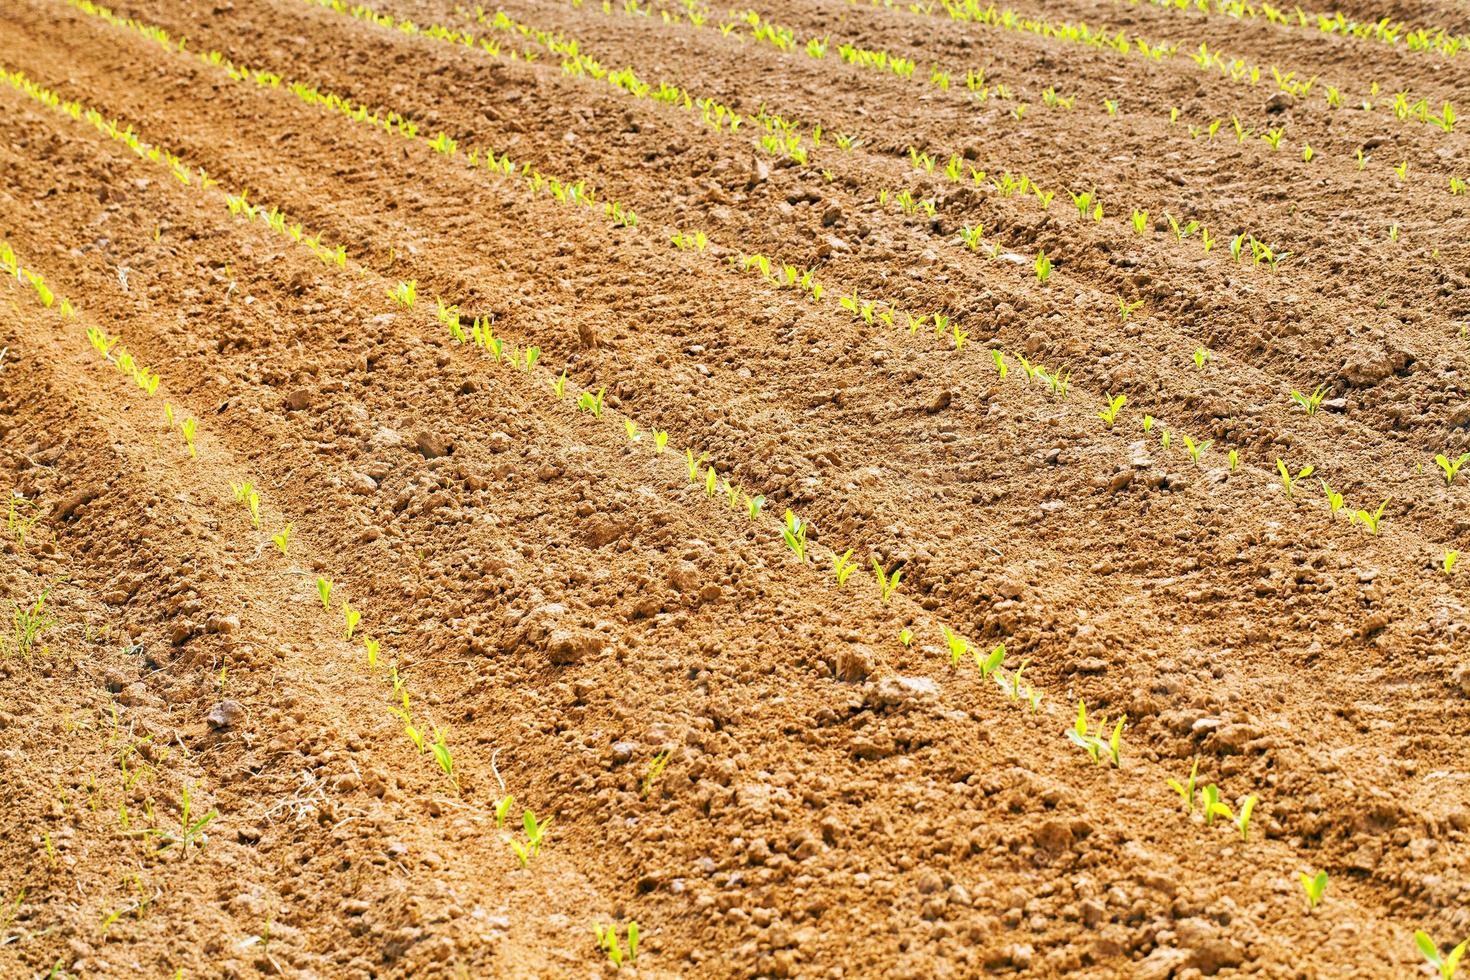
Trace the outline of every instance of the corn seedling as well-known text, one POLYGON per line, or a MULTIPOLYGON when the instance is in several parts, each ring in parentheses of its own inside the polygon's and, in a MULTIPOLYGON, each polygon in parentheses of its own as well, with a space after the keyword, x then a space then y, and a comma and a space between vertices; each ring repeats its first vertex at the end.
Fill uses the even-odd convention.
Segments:
MULTIPOLYGON (((599 947, 606 955, 615 968, 620 969, 625 957, 619 938, 616 926, 608 926, 594 925, 594 931, 599 947)), ((636 964, 640 933, 636 921, 630 921, 627 926, 627 945, 626 960, 631 964, 636 964)))
POLYGON ((1132 227, 1136 234, 1141 235, 1145 234, 1148 226, 1148 214, 1147 210, 1143 210, 1135 209, 1132 214, 1131 223, 1132 227))
POLYGON ((293 524, 289 521, 283 530, 277 534, 272 536, 272 540, 276 545, 284 557, 289 557, 288 553, 289 541, 292 530, 293 524))
POLYGON ((318 577, 317 584, 318 593, 325 611, 330 609, 330 597, 333 586, 333 581, 322 577, 318 577))
POLYGON ((342 607, 345 623, 344 640, 350 642, 361 619, 361 611, 352 608, 347 600, 343 600, 342 607))
POLYGON ((900 644, 907 648, 912 644, 913 635, 912 629, 905 628, 900 631, 899 636, 900 644))
POLYGON ((1104 421, 1108 428, 1112 428, 1119 412, 1126 402, 1126 395, 1112 396, 1107 407, 1097 413, 1098 417, 1104 421))
POLYGON ((1259 798, 1253 793, 1242 804, 1239 814, 1233 818, 1233 822, 1238 830, 1243 843, 1248 842, 1248 830, 1252 814, 1259 798))
POLYGON ((1199 762, 1197 755, 1193 761, 1190 773, 1186 782, 1182 784, 1172 778, 1167 781, 1169 786, 1178 793, 1185 806, 1186 812, 1192 814, 1194 808, 1196 784, 1199 762))
MULTIPOLYGON (((1111 760, 1114 766, 1120 768, 1121 734, 1126 721, 1126 714, 1117 720, 1111 734, 1107 734, 1107 721, 1105 717, 1098 720, 1094 729, 1090 733, 1084 701, 1079 700, 1079 710, 1073 727, 1067 731, 1068 738, 1086 751, 1095 764, 1101 765, 1105 757, 1111 760)), ((1018 678, 1015 686, 1019 687, 1018 678)))
POLYGON ((1135 311, 1144 304, 1145 300, 1140 300, 1130 303, 1121 297, 1119 297, 1119 313, 1121 322, 1126 324, 1131 318, 1135 311))
POLYGON ((1212 440, 1204 440, 1200 443, 1196 443, 1187 435, 1182 435, 1181 437, 1185 443, 1186 449, 1194 463, 1198 465, 1203 455, 1212 444, 1212 440))
POLYGON ((1459 556, 1458 550, 1446 550, 1442 558, 1442 567, 1445 574, 1450 576, 1459 556))
POLYGON ((1152 430, 1155 420, 1151 415, 1145 414, 1142 423, 1143 430, 1147 433, 1152 430))
POLYGON ((1292 476, 1284 461, 1278 458, 1277 466, 1285 492, 1289 498, 1293 497, 1298 482, 1314 473, 1314 467, 1310 465, 1303 468, 1292 476))
POLYGON ((742 495, 744 500, 749 518, 753 521, 758 519, 765 501, 765 497, 758 495, 753 497, 746 495, 742 495))
POLYGON ((656 755, 651 761, 641 783, 640 798, 647 798, 652 788, 662 775, 671 758, 672 752, 667 750, 656 755))
POLYGON ((528 809, 523 812, 523 827, 527 841, 524 845, 508 835, 506 839, 517 856, 522 867, 527 867, 532 857, 538 855, 546 839, 546 829, 551 823, 553 818, 549 817, 544 821, 538 822, 532 811, 528 809))
POLYGON ((1053 267, 1053 263, 1046 255, 1044 249, 1039 251, 1034 264, 1035 271, 1039 284, 1044 285, 1050 277, 1053 267))
POLYGON ((708 453, 701 453, 699 457, 695 457, 692 450, 686 449, 686 468, 690 482, 696 482, 698 479, 699 468, 708 460, 708 453))
POLYGON ((666 448, 668 439, 668 435, 667 431, 653 430, 655 450, 655 454, 662 454, 666 448))
POLYGON ((880 601, 885 604, 899 585, 902 569, 895 569, 891 575, 885 575, 881 565, 876 557, 872 557, 871 562, 880 587, 880 601))
POLYGON ((966 246, 972 251, 977 250, 981 242, 981 238, 983 234, 983 225, 973 226, 966 224, 961 231, 962 238, 966 246))
POLYGON ((604 389, 600 388, 595 394, 585 391, 580 394, 578 401, 578 409, 591 414, 596 418, 600 418, 603 410, 604 389))
POLYGON ((785 512, 782 536, 783 540, 792 551, 800 562, 806 562, 807 534, 809 527, 809 522, 798 518, 789 509, 785 512))
POLYGON ((434 740, 428 746, 441 770, 450 781, 456 792, 459 792, 459 783, 453 767, 452 755, 447 743, 445 730, 435 727, 434 740))
POLYGON ((970 649, 970 644, 957 634, 953 632, 946 626, 940 625, 948 647, 951 659, 951 666, 956 667, 961 659, 970 649))
POLYGON ((389 298, 405 307, 410 309, 414 307, 416 300, 416 280, 401 281, 389 294, 389 298))
POLYGON ((367 655, 367 660, 370 670, 376 667, 380 649, 380 641, 372 638, 365 638, 363 642, 367 655))
POLYGON ((1455 947, 1447 954, 1442 954, 1439 947, 1426 932, 1419 930, 1414 935, 1415 942, 1420 951, 1434 969, 1438 971, 1442 980, 1452 980, 1458 970, 1459 963, 1470 944, 1470 939, 1465 940, 1455 947))
POLYGON ((1229 818, 1233 818, 1233 813, 1228 806, 1220 802, 1219 788, 1214 783, 1204 787, 1201 793, 1203 819, 1206 826, 1211 826, 1216 816, 1223 815, 1229 818))
POLYGON ((1318 872, 1315 876, 1309 875, 1305 872, 1299 872, 1298 877, 1307 899, 1309 911, 1316 908, 1323 896, 1328 882, 1328 873, 1324 870, 1318 872))
POLYGON ((1372 512, 1365 510, 1359 510, 1353 515, 1352 522, 1357 523, 1361 522, 1367 527, 1370 533, 1376 536, 1379 532, 1381 521, 1389 499, 1385 498, 1378 508, 1372 512))
POLYGON ((996 349, 991 349, 990 354, 999 374, 1000 378, 1004 380, 1008 373, 1008 367, 1000 350, 996 349))
POLYGON ((1343 507, 1344 503, 1343 495, 1334 491, 1325 481, 1319 479, 1319 483, 1329 504, 1331 514, 1335 515, 1335 513, 1343 507))
POLYGON ((567 375, 565 369, 559 376, 550 383, 554 394, 559 400, 564 397, 567 375))
POLYGON ((1193 362, 1198 370, 1202 370, 1205 364, 1211 359, 1212 355, 1210 351, 1204 347, 1200 347, 1193 353, 1192 358, 1193 362))
POLYGON ((197 422, 192 416, 184 420, 181 424, 181 432, 184 438, 189 455, 193 458, 196 454, 195 437, 197 426, 197 422))
POLYGON ((1001 666, 1006 654, 1005 644, 1002 642, 992 649, 988 655, 982 657, 978 649, 974 651, 975 661, 981 672, 982 678, 989 678, 1001 666))
POLYGON ((1309 395, 1305 395, 1299 391, 1293 390, 1291 394, 1292 401, 1302 407, 1310 417, 1315 415, 1319 409, 1322 402, 1325 398, 1327 391, 1324 387, 1319 386, 1309 395))
POLYGON ((1442 454, 1436 454, 1434 461, 1441 469, 1445 477, 1447 486, 1452 485, 1456 475, 1464 463, 1470 459, 1470 453, 1465 453, 1453 461, 1442 454))
POLYGON ((849 548, 844 554, 835 558, 835 567, 834 572, 839 586, 844 586, 847 579, 858 566, 858 562, 850 561, 853 549, 849 548))
POLYGON ((1401 183, 1405 182, 1407 177, 1407 161, 1405 158, 1401 163, 1393 168, 1393 171, 1401 183))
POLYGON ((1229 469, 1233 471, 1237 469, 1239 462, 1239 455, 1237 450, 1231 449, 1228 454, 1227 458, 1228 458, 1229 469))

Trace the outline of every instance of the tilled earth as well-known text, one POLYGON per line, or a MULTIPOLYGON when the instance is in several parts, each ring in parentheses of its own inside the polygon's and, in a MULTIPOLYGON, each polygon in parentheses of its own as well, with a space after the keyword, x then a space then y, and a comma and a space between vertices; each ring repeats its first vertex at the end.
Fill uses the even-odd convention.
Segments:
POLYGON ((1470 662, 1459 548, 1470 543, 1459 457, 1469 449, 1470 131, 1442 109, 1470 90, 1470 22, 1457 4, 1345 5, 1344 21, 1406 18, 1401 34, 1322 32, 1315 17, 1096 0, 986 8, 801 0, 754 12, 676 4, 512 2, 497 10, 406 0, 370 10, 330 0, 146 1, 109 10, 83 0, 11 0, 0 8, 0 259, 0 454, 6 623, 0 655, 0 783, 10 804, 0 872, 0 974, 18 976, 560 977, 615 974, 593 927, 639 925, 633 976, 1404 977, 1429 970, 1416 930, 1447 952, 1470 933, 1470 662), (1123 718, 1116 760, 1069 740, 1080 704, 1105 738, 1123 718), (804 556, 782 539, 786 511, 803 522, 804 556), (1322 871, 1328 887, 1312 908, 1299 878, 1322 871), (1206 785, 1229 811, 1205 817, 1206 785))

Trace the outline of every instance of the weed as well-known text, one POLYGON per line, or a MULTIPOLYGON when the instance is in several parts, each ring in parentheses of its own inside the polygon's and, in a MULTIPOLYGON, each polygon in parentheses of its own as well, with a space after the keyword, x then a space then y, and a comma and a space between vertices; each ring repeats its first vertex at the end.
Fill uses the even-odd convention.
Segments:
POLYGON ((0 634, 0 654, 9 653, 29 660, 42 634, 59 621, 45 611, 45 604, 54 586, 46 588, 37 599, 28 607, 12 602, 12 628, 9 638, 0 634))
POLYGON ((640 798, 647 798, 652 788, 662 775, 672 756, 672 751, 666 750, 656 755, 651 761, 641 783, 640 798))

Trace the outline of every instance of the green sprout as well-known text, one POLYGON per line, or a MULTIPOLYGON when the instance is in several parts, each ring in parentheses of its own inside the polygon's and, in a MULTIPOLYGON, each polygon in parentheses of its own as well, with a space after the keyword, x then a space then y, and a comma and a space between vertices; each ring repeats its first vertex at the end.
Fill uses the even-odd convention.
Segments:
POLYGON ((317 577, 317 585, 318 593, 325 611, 330 609, 330 597, 333 586, 333 582, 323 577, 317 577))
POLYGON ((1053 263, 1046 255, 1044 249, 1038 251, 1034 266, 1038 283, 1044 285, 1049 279, 1053 269, 1053 263))
POLYGON ((905 628, 900 631, 899 636, 900 643, 905 647, 909 647, 911 645, 914 634, 910 628, 905 628))
POLYGON ((1198 465, 1202 456, 1212 444, 1213 440, 1204 440, 1197 444, 1187 435, 1181 435, 1186 447, 1187 451, 1195 464, 1198 465))
POLYGON ((555 396, 559 399, 564 398, 565 386, 567 379, 567 375, 564 369, 559 377, 553 380, 551 384, 555 396))
POLYGON ((531 810, 523 810, 523 827, 527 841, 524 845, 510 836, 506 838, 512 849, 516 854, 522 867, 527 867, 532 857, 538 855, 545 842, 546 829, 551 823, 553 818, 549 817, 544 821, 539 823, 531 810))
POLYGON ((1445 574, 1450 576, 1459 556, 1458 550, 1445 550, 1442 561, 1442 567, 1445 574))
POLYGON ((1415 942, 1422 954, 1439 973, 1442 980, 1452 980, 1458 969, 1459 963, 1470 944, 1470 939, 1465 940, 1455 947, 1447 954, 1442 954, 1438 946, 1425 931, 1419 930, 1414 933, 1415 942))
POLYGON ((393 290, 388 293, 389 298, 410 309, 414 307, 416 300, 416 280, 400 281, 393 290))
POLYGON ((1120 321, 1126 324, 1131 318, 1135 311, 1144 305, 1145 300, 1138 300, 1130 303, 1121 297, 1118 298, 1120 321))
POLYGON ((42 633, 58 622, 56 618, 45 612, 45 604, 54 586, 43 591, 36 601, 28 607, 12 602, 12 627, 10 637, 0 636, 0 653, 12 653, 24 659, 29 659, 42 633))
POLYGON ((288 551, 289 541, 292 530, 293 524, 289 521, 280 533, 272 536, 272 540, 276 545, 284 557, 288 557, 288 551))
MULTIPOLYGON (((1073 726, 1066 733, 1069 739, 1086 751, 1095 764, 1102 764, 1104 756, 1112 761, 1114 766, 1120 768, 1121 734, 1126 722, 1126 715, 1119 717, 1110 735, 1107 734, 1107 721, 1105 717, 1100 719, 1094 729, 1089 733, 1085 703, 1079 699, 1079 711, 1073 726)), ((1019 670, 1015 686, 1019 688, 1019 670)))
POLYGON ((1368 529, 1370 533, 1377 536, 1383 515, 1390 498, 1385 498, 1375 511, 1359 510, 1352 516, 1351 523, 1363 523, 1368 529))
POLYGON ((1200 347, 1192 354, 1192 359, 1197 369, 1202 370, 1205 364, 1211 359, 1212 355, 1210 351, 1204 347, 1200 347))
POLYGON ((1008 366, 1005 361, 1001 351, 997 349, 991 349, 990 354, 999 374, 1000 378, 1004 380, 1008 373, 1008 366))
POLYGON ((668 435, 667 431, 653 430, 655 450, 655 454, 662 454, 666 449, 668 439, 668 435))
POLYGON ((854 549, 849 548, 843 555, 835 557, 835 576, 839 586, 845 586, 845 582, 854 570, 858 567, 858 563, 850 560, 854 549))
POLYGON ((899 585, 902 569, 895 569, 891 575, 886 576, 876 556, 871 557, 871 562, 880 586, 880 601, 885 604, 899 585))
POLYGON ((434 741, 428 746, 441 770, 454 787, 456 792, 459 792, 459 782, 453 768, 453 762, 451 752, 447 744, 445 729, 435 727, 434 741))
POLYGON ((1119 412, 1126 403, 1126 395, 1111 396, 1108 406, 1096 414, 1104 421, 1108 428, 1112 428, 1119 412))
POLYGON ((656 755, 651 761, 642 781, 640 793, 640 798, 647 798, 652 788, 662 775, 672 756, 672 751, 667 750, 656 755))
POLYGON ((1331 514, 1335 515, 1335 513, 1343 507, 1344 503, 1343 495, 1334 491, 1325 481, 1319 479, 1319 483, 1329 504, 1331 514))
POLYGON ((361 611, 352 608, 347 600, 343 600, 342 609, 344 615, 345 625, 345 630, 343 639, 350 642, 361 619, 361 611))
POLYGON ((604 389, 600 388, 595 395, 590 392, 584 392, 579 396, 578 403, 579 410, 590 413, 597 418, 601 417, 603 407, 604 389))
POLYGON ((951 630, 946 626, 940 625, 950 653, 952 667, 957 666, 962 657, 970 650, 970 643, 951 630))
POLYGON ((1458 471, 1466 461, 1470 459, 1470 453, 1465 453, 1452 461, 1442 454, 1437 454, 1434 460, 1444 473, 1447 486, 1452 485, 1458 471))
POLYGON ((1318 386, 1310 396, 1295 390, 1291 391, 1291 397, 1294 402, 1304 408, 1309 416, 1314 416, 1317 412, 1327 393, 1324 387, 1318 386))
MULTIPOLYGON (((975 661, 981 672, 982 678, 990 678, 1002 664, 1006 655, 1006 648, 1003 641, 994 647, 987 656, 982 657, 978 649, 974 651, 975 661)), ((1016 675, 1019 677, 1019 670, 1016 675)))
POLYGON ((696 458, 691 449, 686 449, 686 468, 690 482, 696 482, 698 478, 698 473, 701 465, 709 459, 708 453, 702 453, 696 458))
POLYGON ((191 457, 196 456, 195 436, 197 427, 197 422, 192 416, 184 420, 181 424, 181 432, 185 440, 188 452, 191 457))
POLYGON ((799 562, 806 563, 807 533, 811 522, 797 518, 789 509, 785 512, 782 536, 783 540, 797 557, 799 562))
POLYGON ((1323 897, 1328 881, 1328 873, 1324 870, 1318 872, 1315 876, 1309 875, 1305 872, 1299 872, 1298 877, 1307 898, 1309 910, 1315 909, 1323 897))
POLYGON ((1167 780, 1168 785, 1178 793, 1184 803, 1187 813, 1192 813, 1194 808, 1195 792, 1199 761, 1197 755, 1193 760, 1190 773, 1186 782, 1182 784, 1171 778, 1167 780))
MULTIPOLYGON (((616 926, 608 926, 594 925, 594 931, 599 947, 603 950, 614 967, 620 969, 625 957, 618 935, 616 926)), ((626 959, 631 964, 636 964, 640 933, 637 921, 630 921, 627 926, 627 948, 626 959)))
POLYGON ((1283 460, 1277 458, 1277 465, 1281 478, 1282 484, 1288 497, 1293 498, 1297 483, 1306 477, 1310 476, 1316 469, 1310 464, 1302 469, 1293 477, 1283 460))

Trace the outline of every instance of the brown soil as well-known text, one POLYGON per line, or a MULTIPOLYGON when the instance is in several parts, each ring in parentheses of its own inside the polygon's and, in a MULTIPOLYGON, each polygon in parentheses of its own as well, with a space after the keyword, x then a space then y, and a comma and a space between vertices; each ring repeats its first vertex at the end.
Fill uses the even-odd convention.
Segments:
MULTIPOLYGON (((626 976, 1400 977, 1427 970, 1416 929, 1447 950, 1470 934, 1470 677, 1463 575, 1443 558, 1470 542, 1463 476, 1448 483, 1433 457, 1469 450, 1470 205, 1467 127, 1423 119, 1470 90, 1470 56, 1144 2, 1021 3, 1017 15, 1142 39, 1159 57, 909 7, 798 0, 761 13, 792 33, 786 51, 729 11, 512 0, 500 21, 442 0, 401 0, 373 15, 323 0, 145 1, 111 11, 63 0, 15 0, 1 8, 0 231, 22 271, 0 285, 0 494, 8 497, 2 598, 49 619, 26 651, 7 625, 0 660, 0 779, 11 806, 0 875, 0 976, 613 976, 593 928, 637 921, 643 940, 626 976), (1093 723, 1125 717, 1118 766, 1067 739, 1082 700, 1093 723), (1246 833, 1174 792, 1194 763, 1233 813, 1257 798, 1246 833), (291 92, 293 82, 417 125, 376 124, 291 92), (761 107, 792 122, 806 157, 762 144, 761 107), (915 62, 913 77, 841 60, 844 43, 915 62), (787 509, 809 523, 806 562, 781 540, 787 509), (596 189, 593 207, 558 201, 543 178, 596 189), (783 284, 782 263, 816 271, 823 295, 783 284), (523 865, 525 810, 551 825, 523 865), (706 123, 706 97, 741 115, 740 129, 706 123), (1095 189, 1103 217, 1081 216, 1068 195, 1095 189), (1273 67, 1316 82, 1279 98, 1273 67), (472 339, 488 322, 516 368, 472 339), (1316 470, 1286 495, 1276 464, 1316 470), (233 489, 247 480, 259 495, 259 528, 233 489), (159 376, 152 394, 127 374, 129 356, 159 376), (1297 876, 1329 874, 1315 910, 1297 876), (1004 661, 989 678, 976 662, 1003 642, 1004 661), (1003 173, 1056 195, 1002 191, 1003 173), (872 563, 902 576, 885 600, 872 563), (1098 416, 1114 394, 1128 398, 1112 426, 1098 416), (1250 236, 1286 258, 1255 263, 1250 236), (1290 397, 1322 389, 1314 415, 1290 397), (1201 42, 1226 68, 1196 66, 1201 42)), ((1410 25, 1470 31, 1454 3, 1395 4, 1410 25)))

